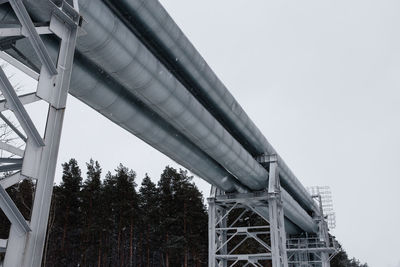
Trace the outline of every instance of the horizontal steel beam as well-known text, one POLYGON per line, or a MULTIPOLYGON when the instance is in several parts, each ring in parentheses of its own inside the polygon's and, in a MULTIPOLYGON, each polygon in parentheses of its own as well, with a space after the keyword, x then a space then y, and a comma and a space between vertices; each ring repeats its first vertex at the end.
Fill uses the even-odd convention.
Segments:
MULTIPOLYGON (((8 37, 19 36, 23 35, 23 29, 20 27, 8 27, 4 28, 0 27, 0 37, 8 37)), ((49 27, 45 26, 41 26, 39 27, 35 27, 35 28, 39 35, 43 34, 52 34, 52 31, 50 31, 49 27)))
POLYGON ((0 163, 22 163, 23 159, 17 158, 0 158, 0 163))
MULTIPOLYGON (((35 92, 31 93, 30 93, 18 96, 19 99, 22 104, 25 105, 33 103, 41 100, 42 99, 38 97, 35 92)), ((0 99, 0 112, 2 112, 9 109, 9 107, 6 99, 2 99, 1 101, 0 99)))
POLYGON ((22 163, 16 163, 14 164, 9 164, 0 166, 0 172, 9 172, 19 170, 21 170, 22 166, 22 163))

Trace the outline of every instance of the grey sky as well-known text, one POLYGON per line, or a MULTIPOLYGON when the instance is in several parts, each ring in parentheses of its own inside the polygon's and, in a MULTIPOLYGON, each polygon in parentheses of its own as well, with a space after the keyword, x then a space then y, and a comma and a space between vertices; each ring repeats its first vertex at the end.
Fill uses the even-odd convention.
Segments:
MULTIPOLYGON (((285 160, 304 185, 328 185, 332 188, 337 219, 337 229, 333 231, 349 253, 374 267, 396 267, 400 259, 399 233, 400 217, 400 164, 399 160, 400 142, 400 75, 400 39, 398 31, 400 1, 339 0, 329 1, 203 0, 161 0, 163 4, 217 74, 285 160)), ((166 157, 82 104, 70 96, 68 104, 59 156, 59 164, 73 157, 77 158, 81 165, 91 157, 100 161, 104 170, 114 169, 120 161, 138 172, 139 182, 146 171, 156 180, 166 164, 177 165, 166 157)), ((208 194, 209 186, 200 180, 195 180, 204 193, 208 194)), ((56 180, 60 179, 62 168, 58 167, 56 180)))
POLYGON ((165 7, 273 145, 305 185, 328 185, 332 188, 337 216, 337 228, 334 232, 350 254, 376 267, 385 266, 396 266, 400 258, 400 247, 396 242, 400 237, 398 229, 400 222, 400 182, 399 141, 400 131, 399 121, 400 113, 400 40, 398 32, 400 21, 398 13, 400 1, 264 1, 212 0, 194 1, 162 0, 165 7))

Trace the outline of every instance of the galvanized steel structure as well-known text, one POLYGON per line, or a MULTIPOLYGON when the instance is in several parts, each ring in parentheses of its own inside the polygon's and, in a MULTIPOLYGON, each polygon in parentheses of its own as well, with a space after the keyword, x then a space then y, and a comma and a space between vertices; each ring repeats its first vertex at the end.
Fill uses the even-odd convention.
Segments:
MULTIPOLYGON (((78 1, 54 0, 12 0, 0 2, 0 41, 1 57, 39 82, 36 92, 26 95, 18 96, 2 70, 0 73, 0 88, 5 99, 0 104, 0 112, 9 109, 13 111, 24 133, 20 132, 6 117, 0 116, 26 144, 24 151, 5 143, 0 143, 0 148, 18 157, 1 159, 0 171, 13 171, 12 175, 0 181, 0 206, 13 224, 7 244, 5 266, 39 266, 41 261, 60 135, 67 94, 71 94, 117 124, 184 166, 217 188, 221 193, 213 197, 217 202, 229 195, 241 198, 240 203, 259 215, 269 223, 271 237, 268 258, 273 261, 273 266, 287 266, 286 247, 286 234, 294 234, 327 232, 319 207, 306 190, 174 22, 157 0, 82 0, 78 1), (36 180, 36 191, 32 217, 27 223, 14 205, 4 189, 27 178, 36 180), (49 102, 49 114, 44 138, 39 134, 23 105, 40 100, 49 102), (266 193, 267 198, 259 199, 257 195, 266 193)), ((217 255, 212 252, 215 232, 210 247, 210 255, 217 255)), ((211 209, 210 216, 214 216, 216 211, 211 209)), ((223 260, 220 266, 226 266, 223 260)))

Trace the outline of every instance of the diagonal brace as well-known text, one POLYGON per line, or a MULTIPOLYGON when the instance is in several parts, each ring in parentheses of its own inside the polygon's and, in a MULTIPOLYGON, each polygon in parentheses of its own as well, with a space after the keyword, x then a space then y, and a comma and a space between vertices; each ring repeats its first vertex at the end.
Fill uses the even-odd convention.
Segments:
POLYGON ((17 134, 25 143, 27 140, 27 139, 24 134, 22 134, 14 124, 10 121, 0 112, 0 119, 1 119, 17 134))
POLYGON ((5 189, 6 189, 15 184, 16 184, 25 179, 25 178, 22 174, 21 176, 21 172, 17 172, 0 180, 0 186, 1 186, 5 189))
POLYGON ((13 225, 16 226, 17 231, 22 235, 27 233, 31 230, 28 224, 23 216, 17 207, 3 187, 0 184, 0 207, 4 213, 13 225))
POLYGON ((19 148, 13 146, 5 142, 0 141, 0 150, 4 150, 14 155, 16 155, 22 157, 24 156, 24 151, 19 148))
POLYGON ((0 66, 0 90, 2 91, 3 95, 9 104, 10 108, 14 113, 23 129, 28 136, 28 137, 32 139, 37 146, 45 146, 42 138, 37 130, 28 114, 11 84, 8 79, 2 68, 0 66))
POLYGON ((22 1, 23 0, 9 0, 10 3, 18 19, 22 26, 22 33, 27 36, 41 62, 52 76, 57 74, 57 71, 55 65, 50 56, 33 23, 22 1))

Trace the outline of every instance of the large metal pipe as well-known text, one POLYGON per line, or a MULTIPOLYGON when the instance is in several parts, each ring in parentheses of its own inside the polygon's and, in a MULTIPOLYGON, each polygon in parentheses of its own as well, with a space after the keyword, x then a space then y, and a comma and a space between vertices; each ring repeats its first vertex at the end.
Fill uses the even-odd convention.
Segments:
MULTIPOLYGON (((101 70, 100 75, 104 80, 94 80, 89 76, 100 69, 88 61, 84 63, 79 63, 84 59, 77 56, 71 87, 71 93, 74 94, 83 101, 90 105, 101 113, 126 129, 133 133, 178 162, 211 183, 215 184, 220 188, 226 191, 230 191, 227 185, 231 186, 238 182, 228 180, 232 177, 219 167, 221 171, 213 172, 219 164, 201 164, 207 156, 201 156, 194 158, 190 156, 191 151, 195 151, 196 147, 192 144, 184 147, 178 145, 184 144, 184 138, 177 132, 167 133, 161 129, 157 129, 157 126, 163 125, 162 120, 156 121, 157 115, 147 116, 152 113, 149 109, 146 112, 135 110, 136 102, 132 100, 132 95, 127 90, 118 92, 118 88, 122 88, 116 81, 114 85, 111 76, 104 79, 105 75, 101 70), (95 90, 90 93, 84 94, 89 89, 95 90), (171 137, 175 137, 175 141, 167 138, 171 137), (218 176, 223 178, 215 180, 218 176), (226 183, 220 184, 226 179, 226 183), (172 143, 175 145, 168 147, 172 143), (78 89, 74 89, 76 85, 78 89)), ((293 211, 287 210, 287 217, 305 230, 308 231, 315 231, 315 225, 311 218, 300 208, 294 200, 285 201, 289 207, 296 207, 293 211)), ((199 152, 204 154, 200 149, 199 152)))
MULTIPOLYGON (((102 4, 94 0, 81 1, 80 6, 85 19, 89 22, 86 26, 88 35, 78 41, 78 49, 97 63, 102 66, 120 82, 129 88, 145 102, 152 106, 165 118, 171 121, 175 127, 186 134, 193 141, 199 144, 201 148, 249 187, 254 190, 259 190, 266 187, 266 172, 222 126, 207 112, 202 107, 196 100, 189 103, 190 97, 182 88, 181 84, 176 82, 159 62, 143 46, 139 40, 102 4), (145 90, 137 90, 138 81, 143 84, 162 83, 164 87, 157 91, 145 90), (190 109, 182 108, 182 103, 187 104, 190 109), (219 137, 218 147, 214 145, 219 137), (177 118, 178 114, 186 119, 177 118), (176 110, 179 104, 182 110, 176 110), (183 111, 192 111, 191 115, 183 111), (142 76, 138 79, 133 75, 142 76), (161 101, 164 105, 160 105, 161 101)), ((222 110, 227 103, 231 103, 239 113, 235 115, 230 107, 230 113, 225 109, 225 114, 230 115, 232 120, 239 122, 243 121, 249 124, 258 136, 263 136, 219 80, 165 11, 157 1, 121 1, 115 1, 125 3, 124 7, 134 15, 138 13, 144 18, 148 18, 147 22, 150 26, 148 32, 155 28, 159 29, 154 36, 156 41, 158 36, 166 40, 171 32, 180 38, 173 39, 169 44, 178 48, 174 54, 178 56, 180 51, 188 52, 196 57, 181 57, 190 72, 195 74, 197 69, 188 63, 193 62, 198 62, 204 70, 195 76, 206 92, 214 95, 210 99, 221 103, 222 110), (216 84, 221 94, 225 88, 224 97, 216 98, 220 95, 207 86, 207 81, 216 84), (162 26, 168 26, 169 32, 165 33, 162 26)), ((282 159, 278 156, 281 170, 282 184, 306 210, 312 210, 315 204, 301 184, 286 166, 282 159)), ((33 12, 43 18, 49 16, 44 5, 45 1, 26 1, 32 8, 36 8, 33 12)), ((276 154, 270 145, 263 145, 261 150, 267 147, 267 153, 276 154)), ((217 103, 215 109, 219 108, 217 103)), ((249 129, 245 127, 241 130, 249 129)))
MULTIPOLYGON (((174 160, 208 182, 227 192, 248 192, 249 190, 242 185, 218 164, 164 120, 156 114, 98 67, 78 53, 75 57, 74 67, 72 75, 70 93, 112 121, 135 135, 150 145, 174 160)), ((296 234, 302 229, 311 232, 316 230, 316 226, 306 212, 299 212, 299 207, 295 208, 297 204, 285 191, 283 194, 285 215, 289 219, 284 222, 289 234, 296 234)), ((16 45, 17 49, 29 58, 35 58, 26 40, 19 40, 16 45)), ((57 52, 55 42, 45 39, 46 46, 51 53, 57 52)), ((260 212, 268 215, 268 208, 261 208, 260 212)))
MULTIPOLYGON (((80 11, 87 22, 84 28, 87 34, 78 39, 77 48, 82 54, 100 66, 116 80, 129 90, 186 136, 249 188, 253 190, 260 190, 267 187, 267 172, 226 130, 185 88, 154 56, 141 42, 111 11, 105 4, 97 0, 80 1, 80 11)), ((41 18, 46 14, 45 4, 42 9, 36 8, 46 1, 40 0, 35 2, 27 1, 28 8, 41 18)))
POLYGON ((79 39, 77 47, 80 52, 100 66, 114 78, 165 119, 237 178, 242 183, 253 190, 260 190, 267 187, 267 172, 242 146, 239 142, 232 137, 226 130, 176 78, 168 71, 127 27, 112 13, 108 7, 101 2, 94 0, 80 1, 80 9, 87 23, 85 27, 87 34, 79 39))
POLYGON ((253 155, 259 155, 263 153, 278 155, 278 160, 280 164, 280 171, 282 186, 286 188, 291 195, 308 210, 316 211, 316 206, 306 190, 275 150, 237 102, 180 29, 159 2, 155 0, 104 0, 114 11, 163 63, 210 111, 231 134, 253 155))

